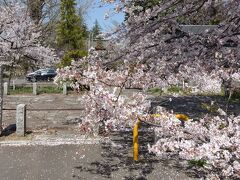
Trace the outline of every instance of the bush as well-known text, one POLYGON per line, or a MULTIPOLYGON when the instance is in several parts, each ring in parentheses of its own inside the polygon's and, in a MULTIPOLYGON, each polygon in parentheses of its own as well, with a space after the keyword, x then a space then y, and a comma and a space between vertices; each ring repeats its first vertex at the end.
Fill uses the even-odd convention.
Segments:
POLYGON ((80 59, 78 58, 82 58, 88 55, 87 51, 77 50, 73 50, 66 52, 62 59, 61 60, 60 64, 57 66, 60 68, 67 67, 65 66, 70 66, 72 61, 75 60, 80 59))

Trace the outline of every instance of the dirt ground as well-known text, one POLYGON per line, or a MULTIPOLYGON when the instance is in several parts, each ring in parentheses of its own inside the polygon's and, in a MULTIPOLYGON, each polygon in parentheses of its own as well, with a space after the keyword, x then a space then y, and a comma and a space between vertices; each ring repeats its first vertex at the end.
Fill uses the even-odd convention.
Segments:
MULTIPOLYGON (((71 94, 65 96, 61 94, 44 94, 36 96, 30 95, 10 95, 4 97, 4 109, 16 109, 18 104, 27 104, 27 123, 27 129, 41 129, 48 128, 65 129, 69 129, 76 128, 81 121, 81 118, 84 117, 84 111, 79 109, 82 109, 84 104, 84 99, 81 98, 81 95, 75 94, 71 94), (68 109, 66 110, 53 110, 55 109, 68 109)), ((166 109, 175 113, 182 113, 187 114, 190 118, 197 119, 202 117, 207 114, 212 115, 219 115, 216 111, 219 107, 225 110, 226 108, 226 98, 219 96, 188 96, 170 97, 172 96, 157 97, 151 96, 152 107, 161 106, 165 107, 166 109), (211 102, 215 102, 214 103, 210 110, 205 107, 210 106, 211 102), (171 101, 168 100, 171 98, 171 101)), ((16 123, 16 110, 3 110, 3 123, 5 127, 12 124, 16 123)), ((229 102, 228 114, 239 115, 240 111, 240 100, 236 101, 229 102)), ((136 90, 127 90, 123 93, 126 95, 131 95, 131 93, 136 92, 136 90)))
MULTIPOLYGON (((27 108, 27 129, 34 129, 53 128, 57 128, 61 129, 68 128, 75 128, 81 120, 81 118, 83 115, 83 111, 75 109, 80 109, 83 107, 83 103, 79 95, 69 95, 65 96, 60 94, 54 94, 48 95, 44 94, 36 96, 30 95, 10 95, 4 97, 4 109, 16 109, 18 104, 26 104, 27 108), (53 109, 71 109, 69 110, 55 110, 53 109)), ((11 124, 16 124, 16 110, 3 110, 3 123, 5 127, 11 124)))
MULTIPOLYGON (((160 179, 190 179, 199 178, 199 173, 191 169, 183 169, 174 161, 161 162, 163 161, 148 153, 146 145, 154 143, 154 135, 148 132, 139 132, 140 156, 141 160, 137 163, 132 162, 132 131, 120 131, 111 134, 112 144, 106 144, 102 143, 95 146, 90 146, 80 153, 82 159, 75 162, 71 158, 80 158, 75 153, 77 149, 81 148, 85 149, 82 145, 78 147, 74 146, 65 146, 65 145, 53 147, 43 146, 29 146, 32 148, 27 148, 23 145, 21 148, 7 147, 1 147, 0 160, 9 164, 0 165, 0 170, 7 179, 13 179, 21 173, 21 178, 32 179, 113 179, 157 179, 161 177, 160 179), (9 171, 13 161, 17 163, 17 167, 25 167, 25 169, 18 168, 19 172, 13 173, 9 171), (68 159, 62 159, 58 157, 64 157, 63 152, 68 159), (31 161, 28 160, 29 154, 33 154, 30 157, 31 161), (15 160, 16 156, 21 158, 15 160), (55 164, 59 164, 58 169, 55 164), (62 174, 63 169, 66 174, 62 174), (55 162, 50 165, 49 162, 55 162), (40 168, 42 171, 38 173, 40 168), (23 162, 26 165, 22 166, 23 162), (66 166, 65 160, 68 164, 66 166), (44 154, 41 152, 47 152, 44 154)), ((193 118, 197 119, 207 114, 212 115, 218 114, 215 110, 220 107, 224 110, 226 103, 226 98, 219 96, 187 96, 175 97, 167 96, 165 97, 151 97, 153 108, 160 105, 175 113, 184 113, 193 118), (212 108, 212 112, 204 107, 214 101, 214 105, 212 108)), ((66 111, 60 110, 47 110, 43 111, 27 111, 27 130, 46 129, 55 129, 63 134, 64 130, 78 130, 78 124, 84 116, 84 111, 80 110, 70 110, 66 111)), ((71 94, 66 96, 60 94, 44 95, 35 96, 31 95, 11 96, 4 96, 4 109, 15 109, 18 104, 26 104, 28 109, 79 109, 83 108, 84 102, 80 95, 71 94)), ((5 127, 15 123, 16 110, 4 110, 3 117, 3 122, 5 127)), ((240 109, 240 105, 239 101, 229 103, 229 114, 239 115, 240 109)))
MULTIPOLYGON (((35 96, 30 94, 26 95, 12 95, 4 96, 4 104, 3 109, 13 109, 11 110, 3 110, 3 124, 5 128, 10 125, 16 123, 16 108, 18 104, 26 104, 27 108, 27 129, 30 130, 42 129, 46 128, 63 130, 64 129, 69 129, 78 128, 78 125, 81 121, 82 117, 84 117, 84 111, 83 111, 84 99, 81 98, 82 94, 71 94, 67 95, 57 94, 43 94, 35 96), (62 110, 53 110, 55 109, 64 109, 62 110)), ((137 92, 139 90, 126 90, 123 94, 128 96, 132 94, 133 92, 137 92)))

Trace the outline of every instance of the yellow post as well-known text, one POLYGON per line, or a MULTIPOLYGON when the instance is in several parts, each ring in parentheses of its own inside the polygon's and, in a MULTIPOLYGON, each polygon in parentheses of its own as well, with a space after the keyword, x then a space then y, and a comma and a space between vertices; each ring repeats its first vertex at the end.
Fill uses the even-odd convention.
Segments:
POLYGON ((139 152, 138 136, 138 130, 140 125, 140 121, 138 121, 135 125, 133 129, 133 157, 134 161, 138 161, 139 159, 139 154, 138 150, 139 152))
POLYGON ((175 117, 180 120, 186 121, 190 118, 184 114, 176 114, 175 117))
POLYGON ((183 126, 185 126, 185 121, 188 121, 189 119, 189 117, 184 114, 176 114, 175 117, 181 121, 181 126, 185 127, 183 126))

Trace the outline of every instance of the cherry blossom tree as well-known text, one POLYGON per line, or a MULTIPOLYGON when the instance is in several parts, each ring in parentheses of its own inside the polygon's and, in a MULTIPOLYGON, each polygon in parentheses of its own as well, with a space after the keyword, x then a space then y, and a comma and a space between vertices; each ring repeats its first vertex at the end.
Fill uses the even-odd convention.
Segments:
POLYGON ((1 18, 0 23, 0 45, 1 59, 1 63, 9 66, 13 68, 19 65, 24 61, 29 64, 33 64, 39 66, 52 65, 57 59, 56 55, 53 49, 46 46, 42 40, 42 34, 41 27, 32 20, 27 10, 27 6, 20 2, 16 1, 11 1, 6 4, 2 4, 0 7, 0 14, 1 18))
POLYGON ((120 37, 124 37, 127 43, 119 57, 112 59, 101 58, 101 54, 94 51, 89 53, 88 57, 72 62, 72 66, 59 70, 56 82, 70 81, 73 87, 79 89, 81 85, 87 85, 91 88, 85 94, 84 99, 86 103, 86 115, 81 126, 83 131, 93 132, 97 129, 99 124, 104 123, 106 130, 132 126, 139 118, 149 122, 153 121, 159 123, 159 127, 155 129, 156 135, 160 137, 154 146, 149 146, 149 150, 162 157, 172 157, 187 161, 191 160, 204 161, 205 174, 206 178, 240 178, 239 152, 240 144, 238 139, 239 133, 239 117, 228 116, 222 109, 218 109, 219 116, 213 117, 205 117, 196 121, 190 119, 181 126, 180 121, 171 113, 160 109, 158 118, 157 122, 149 113, 150 103, 143 91, 131 96, 124 96, 124 89, 128 87, 138 87, 144 90, 156 86, 163 87, 176 84, 183 81, 191 83, 202 91, 212 90, 217 93, 225 79, 239 78, 239 53, 238 49, 240 37, 239 21, 240 1, 230 1, 226 8, 231 7, 228 12, 226 20, 215 29, 198 34, 184 32, 178 21, 179 18, 186 18, 197 12, 202 8, 207 8, 211 6, 213 1, 203 0, 187 0, 183 2, 178 0, 164 0, 150 9, 143 10, 142 6, 135 6, 134 1, 113 1, 107 0, 102 3, 116 3, 116 11, 125 10, 129 16, 120 37), (109 69, 106 65, 120 60, 124 62, 115 70, 109 69))

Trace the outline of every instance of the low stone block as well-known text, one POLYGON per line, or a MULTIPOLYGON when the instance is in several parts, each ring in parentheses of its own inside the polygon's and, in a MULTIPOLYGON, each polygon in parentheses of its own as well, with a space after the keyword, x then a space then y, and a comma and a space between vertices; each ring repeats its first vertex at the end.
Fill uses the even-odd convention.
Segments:
POLYGON ((26 105, 24 104, 20 104, 17 106, 16 115, 16 134, 19 136, 25 136, 26 130, 26 105))
POLYGON ((15 82, 14 79, 12 85, 13 83, 13 90, 14 92, 16 88, 15 83, 15 82))
POLYGON ((37 95, 37 83, 33 83, 33 95, 37 95))
POLYGON ((67 95, 67 86, 65 82, 63 85, 63 95, 67 95))
POLYGON ((4 95, 8 95, 8 83, 6 81, 4 84, 4 95))

